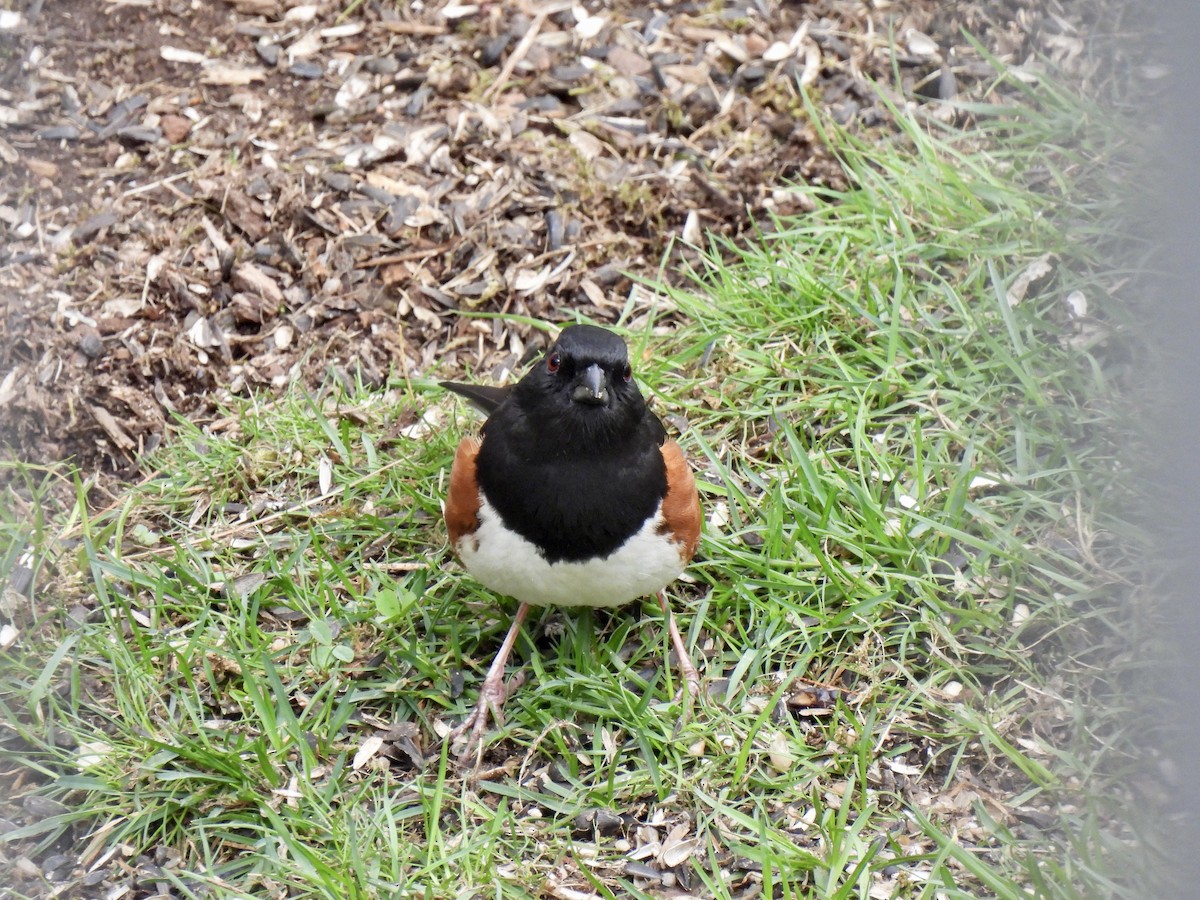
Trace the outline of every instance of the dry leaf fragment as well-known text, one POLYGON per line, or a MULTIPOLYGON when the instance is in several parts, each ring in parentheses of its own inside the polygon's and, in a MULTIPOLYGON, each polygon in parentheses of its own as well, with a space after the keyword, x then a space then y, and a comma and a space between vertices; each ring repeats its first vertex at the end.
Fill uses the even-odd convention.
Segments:
POLYGON ((198 348, 203 349, 222 346, 223 341, 219 333, 219 329, 206 317, 198 317, 186 333, 187 338, 198 348))
POLYGON ((103 741, 79 742, 77 747, 76 766, 81 769, 90 769, 101 765, 110 757, 112 750, 111 745, 103 741))
POLYGON ((259 296, 280 307, 284 306, 285 300, 283 292, 273 279, 253 263, 243 263, 234 270, 231 277, 231 284, 234 289, 259 296))
POLYGON ((294 6, 287 11, 284 16, 284 20, 289 22, 308 23, 316 19, 320 11, 319 5, 315 4, 305 4, 294 6))
POLYGON ((1063 34, 1046 35, 1044 39, 1048 47, 1059 52, 1054 55, 1060 58, 1062 62, 1069 62, 1082 53, 1085 47, 1084 43, 1080 38, 1063 34))
POLYGON ((904 34, 905 45, 911 55, 924 58, 933 57, 938 51, 938 43, 931 38, 915 28, 907 28, 904 34))
POLYGON ((601 140, 590 133, 582 130, 576 130, 569 135, 568 141, 584 160, 591 162, 603 154, 606 146, 601 140))
POLYGON ((979 490, 1006 484, 1002 479, 985 475, 978 475, 973 477, 968 486, 969 491, 979 490))
POLYGON ((319 33, 314 30, 303 35, 288 46, 286 51, 289 63, 293 63, 297 60, 310 58, 318 54, 324 45, 319 33))
POLYGON ((371 760, 377 754, 384 744, 383 738, 377 735, 372 735, 365 740, 356 752, 352 762, 352 769, 359 770, 371 760))
POLYGON ((248 597, 267 580, 266 575, 260 572, 249 572, 237 576, 230 582, 226 581, 224 595, 228 597, 235 595, 244 601, 248 597))
POLYGON ((749 61, 750 56, 746 49, 738 43, 721 33, 712 43, 723 53, 739 64, 743 64, 749 61))
MULTIPOLYGON (((251 122, 259 123, 263 114, 263 100, 259 93, 254 91, 239 91, 231 94, 229 101, 232 106, 240 109, 251 122)), ((264 154, 263 161, 265 165, 270 154, 264 154)))
POLYGON ((691 827, 687 821, 674 826, 662 843, 658 858, 666 866, 672 868, 681 864, 691 857, 699 842, 695 837, 687 837, 691 827))
POLYGON ((297 776, 292 776, 285 787, 273 789, 271 793, 275 796, 283 798, 287 804, 289 808, 297 808, 299 799, 303 796, 299 789, 297 776))
POLYGON ((161 56, 165 61, 195 65, 204 65, 210 62, 210 58, 199 52, 171 46, 163 46, 160 51, 161 56))
POLYGON ((771 766, 777 773, 784 774, 791 770, 795 762, 790 740, 784 732, 774 732, 768 744, 768 758, 771 766))
POLYGON ((1050 254, 1045 254, 1029 264, 1014 280, 1007 293, 1006 298, 1010 307, 1016 307, 1024 300, 1029 290, 1030 286, 1046 277, 1053 271, 1050 261, 1050 254))
POLYGON ((30 172, 36 176, 44 178, 56 178, 60 169, 52 162, 44 160, 32 158, 26 158, 25 163, 26 167, 30 172))
POLYGON ((892 771, 907 776, 919 776, 923 770, 918 766, 914 766, 905 762, 901 757, 889 758, 882 758, 883 765, 892 771))
POLYGON ((771 63, 780 62, 790 57, 795 53, 796 49, 781 41, 774 41, 763 53, 762 57, 763 61, 771 63))
POLYGON ((603 291, 592 279, 585 277, 580 281, 580 288, 589 301, 599 308, 612 305, 608 300, 603 291))
POLYGON ((1073 290, 1063 299, 1072 317, 1077 318, 1085 317, 1088 312, 1088 304, 1086 296, 1081 290, 1073 290))
POLYGON ((607 23, 606 19, 601 15, 589 15, 580 7, 575 7, 578 20, 575 29, 576 35, 584 40, 591 40, 599 35, 607 23))
POLYGON ((223 237, 207 216, 203 216, 201 222, 206 234, 217 253, 223 280, 227 280, 230 276, 235 255, 232 247, 223 237))
POLYGON ((537 271, 529 270, 519 270, 512 282, 513 289, 519 293, 530 293, 540 289, 547 283, 550 273, 550 269, 548 265, 537 271))
POLYGON ((659 71, 668 79, 674 79, 684 84, 697 85, 703 85, 707 83, 711 73, 710 69, 706 66, 683 64, 668 64, 660 67, 659 71))
POLYGON ((0 104, 0 125, 19 125, 32 121, 32 116, 29 112, 5 105, 0 104))
POLYGON ((446 125, 436 124, 415 129, 408 135, 405 144, 406 159, 409 164, 415 166, 424 165, 429 159, 437 148, 443 144, 449 133, 446 125))
POLYGON ((321 37, 329 40, 333 40, 356 35, 365 30, 365 23, 361 21, 356 21, 324 28, 319 31, 321 37))
POLYGON ((543 887, 548 895, 558 900, 599 900, 601 895, 593 892, 589 892, 581 891, 553 881, 547 880, 543 887))
POLYGON ((99 406, 91 406, 90 410, 97 421, 118 447, 123 450, 131 450, 136 447, 136 443, 107 410, 99 406))
POLYGON ((405 217, 403 221, 404 225, 413 228, 421 228, 436 223, 444 223, 448 221, 446 215, 436 208, 427 204, 422 204, 412 214, 405 217))
POLYGON ((265 71, 258 67, 240 67, 219 63, 205 69, 200 80, 206 84, 221 86, 243 86, 265 79, 265 71))
POLYGON ((17 392, 15 386, 19 368, 13 368, 8 373, 0 383, 0 405, 6 405, 16 396, 17 392))
POLYGON ((822 54, 819 46, 812 39, 806 39, 804 43, 805 53, 805 61, 803 70, 799 79, 799 84, 805 88, 815 82, 819 75, 822 67, 822 54))
POLYGON ((605 60, 618 72, 624 75, 630 76, 645 75, 651 71, 651 63, 644 56, 618 45, 610 48, 605 60))

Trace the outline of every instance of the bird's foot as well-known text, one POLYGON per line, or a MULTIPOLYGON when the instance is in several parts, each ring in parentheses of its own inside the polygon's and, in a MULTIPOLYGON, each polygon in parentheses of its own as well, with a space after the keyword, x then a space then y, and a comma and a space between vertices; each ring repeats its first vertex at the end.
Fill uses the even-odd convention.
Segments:
POLYGON ((468 735, 466 743, 459 755, 459 762, 464 765, 470 760, 472 748, 475 748, 475 764, 477 768, 482 758, 482 740, 490 715, 499 726, 503 720, 501 709, 507 697, 518 688, 523 681, 523 674, 514 675, 506 687, 504 680, 504 667, 529 608, 527 603, 521 603, 503 642, 481 686, 479 698, 474 710, 461 724, 451 731, 450 738, 452 747, 464 733, 468 735))
POLYGON ((483 747, 483 738, 491 719, 499 728, 504 722, 502 707, 508 696, 516 691, 524 682, 524 676, 522 672, 515 673, 506 685, 502 677, 502 672, 497 672, 498 677, 493 679, 490 674, 481 686, 478 702, 470 715, 450 732, 450 739, 453 747, 465 734, 467 737, 458 756, 460 764, 466 765, 474 754, 476 767, 481 762, 483 747))
POLYGON ((675 619, 663 593, 659 592, 657 597, 668 623, 668 632, 674 648, 683 683, 675 697, 675 701, 683 704, 681 721, 686 720, 691 712, 694 702, 702 696, 703 684, 699 673, 687 652, 685 644, 676 624, 675 619))
POLYGON ((703 684, 698 674, 693 670, 689 673, 686 666, 681 666, 684 682, 677 691, 674 697, 674 702, 683 704, 682 717, 686 720, 693 708, 697 700, 701 698, 703 691, 703 684))
POLYGON ((674 696, 674 702, 682 704, 680 718, 681 724, 689 719, 696 703, 703 696, 704 686, 699 674, 689 658, 681 656, 679 664, 680 672, 683 682, 674 696))

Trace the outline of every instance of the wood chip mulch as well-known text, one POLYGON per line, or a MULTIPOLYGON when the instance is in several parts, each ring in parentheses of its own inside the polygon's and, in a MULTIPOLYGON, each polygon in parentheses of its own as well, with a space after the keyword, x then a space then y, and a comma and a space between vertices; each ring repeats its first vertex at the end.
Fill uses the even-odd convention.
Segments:
POLYGON ((461 315, 500 312, 557 322, 576 316, 640 323, 654 299, 628 275, 674 274, 710 233, 734 239, 804 207, 787 182, 846 187, 846 177, 813 126, 804 96, 834 119, 866 135, 890 132, 883 95, 953 120, 951 101, 977 98, 994 87, 994 70, 962 35, 963 28, 1032 80, 1047 62, 1085 70, 1087 14, 1035 0, 982 4, 855 2, 680 4, 592 3, 432 4, 63 0, 0 13, 0 411, 3 453, 39 464, 73 458, 85 472, 117 479, 137 477, 138 456, 163 441, 174 415, 205 422, 229 396, 357 375, 369 383, 513 363, 537 334, 526 326, 461 315))

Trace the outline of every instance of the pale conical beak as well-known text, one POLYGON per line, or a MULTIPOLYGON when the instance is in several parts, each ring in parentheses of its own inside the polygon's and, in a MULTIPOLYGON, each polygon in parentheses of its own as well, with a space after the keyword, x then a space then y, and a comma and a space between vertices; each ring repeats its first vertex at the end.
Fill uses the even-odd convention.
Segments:
POLYGON ((606 404, 609 399, 608 379, 603 369, 597 364, 591 364, 577 377, 577 382, 572 392, 572 400, 579 403, 598 405, 606 404))

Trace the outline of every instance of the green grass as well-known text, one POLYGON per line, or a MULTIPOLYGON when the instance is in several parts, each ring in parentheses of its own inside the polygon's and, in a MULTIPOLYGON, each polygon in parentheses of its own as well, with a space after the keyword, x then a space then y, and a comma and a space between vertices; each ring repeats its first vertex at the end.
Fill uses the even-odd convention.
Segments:
POLYGON ((511 700, 477 781, 453 762, 441 736, 464 715, 512 613, 449 560, 438 510, 454 445, 471 417, 429 380, 395 385, 386 393, 336 388, 237 405, 218 429, 182 425, 151 462, 156 474, 106 511, 86 513, 87 488, 66 472, 9 468, 0 564, 33 568, 34 586, 13 614, 21 629, 0 682, 3 766, 22 797, 41 797, 43 810, 0 840, 30 859, 72 845, 84 869, 160 851, 161 878, 183 895, 361 897, 540 896, 570 889, 603 896, 653 896, 663 888, 639 874, 656 865, 695 895, 802 897, 1136 896, 1134 875, 1113 866, 1131 838, 1107 820, 1104 793, 1132 765, 1115 660, 1135 654, 1140 638, 1112 596, 1135 573, 1136 537, 1121 551, 1112 500, 1126 490, 1116 458, 1122 385, 1111 376, 1121 343, 1103 184, 1119 139, 1086 102, 1045 86, 1018 105, 976 108, 977 125, 963 134, 898 114, 902 131, 883 146, 828 130, 854 186, 841 194, 802 186, 816 209, 802 218, 769 223, 754 246, 714 246, 686 289, 659 287, 657 308, 626 323, 640 378, 658 410, 686 420, 679 440, 696 463, 708 520, 700 557, 673 591, 676 611, 712 694, 689 718, 681 716, 663 623, 653 603, 613 613, 535 615, 513 655, 530 680, 511 700), (1049 253, 1051 271, 1014 307, 1005 296, 1025 267, 1049 253), (601 809, 624 818, 615 833, 576 829, 576 819, 601 809), (1087 294, 1092 316, 1072 321, 1061 298, 1074 289, 1087 294), (40 511, 68 490, 76 500, 48 519, 40 511))

